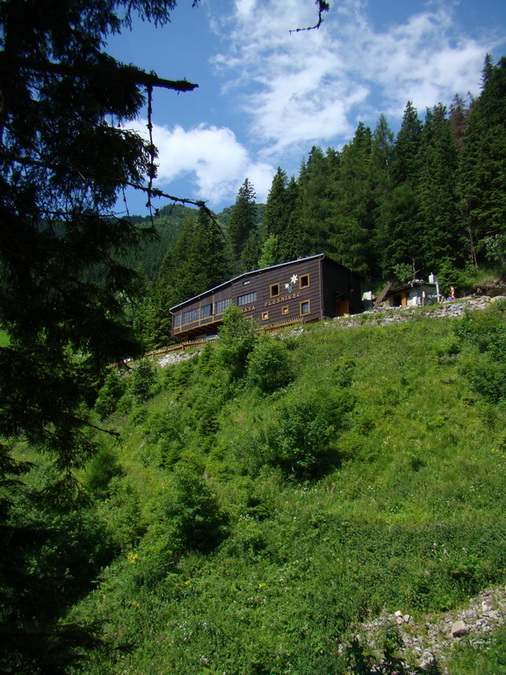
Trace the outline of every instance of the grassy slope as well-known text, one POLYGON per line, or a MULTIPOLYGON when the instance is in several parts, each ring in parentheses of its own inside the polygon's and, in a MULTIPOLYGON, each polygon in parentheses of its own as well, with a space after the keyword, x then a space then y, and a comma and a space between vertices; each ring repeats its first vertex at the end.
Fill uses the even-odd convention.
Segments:
POLYGON ((462 354, 450 355, 452 321, 423 319, 408 324, 338 330, 317 326, 288 341, 297 377, 288 388, 263 397, 247 386, 230 388, 222 371, 208 367, 173 366, 166 369, 166 388, 148 403, 114 419, 125 438, 118 457, 125 474, 113 480, 110 499, 98 504, 102 517, 123 552, 105 573, 101 587, 75 609, 74 617, 105 620, 105 634, 114 644, 131 643, 136 648, 113 659, 100 654, 86 672, 177 673, 317 673, 344 672, 339 645, 353 625, 385 609, 405 611, 417 617, 454 607, 485 586, 504 582, 506 569, 504 542, 506 538, 506 425, 501 404, 491 405, 472 392, 461 371, 462 354), (296 480, 273 460, 268 445, 278 429, 287 431, 283 420, 302 400, 333 401, 339 386, 339 359, 345 354, 356 362, 352 383, 340 393, 356 402, 351 413, 336 409, 332 439, 323 458, 323 474, 309 480, 296 480), (210 551, 184 551, 174 548, 174 475, 184 466, 206 476, 205 487, 215 508, 228 515, 228 535, 210 551))

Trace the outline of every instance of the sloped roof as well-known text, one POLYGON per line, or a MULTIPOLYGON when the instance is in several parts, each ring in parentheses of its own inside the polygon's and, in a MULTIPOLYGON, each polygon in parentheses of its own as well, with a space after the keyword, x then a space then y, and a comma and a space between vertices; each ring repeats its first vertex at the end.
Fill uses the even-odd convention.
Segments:
POLYGON ((252 275, 265 272, 269 270, 283 267, 298 263, 316 259, 326 259, 342 268, 347 269, 346 267, 327 257, 324 253, 318 254, 274 265, 243 273, 216 286, 210 289, 208 289, 169 308, 170 312, 207 295, 218 291, 237 281, 252 275))

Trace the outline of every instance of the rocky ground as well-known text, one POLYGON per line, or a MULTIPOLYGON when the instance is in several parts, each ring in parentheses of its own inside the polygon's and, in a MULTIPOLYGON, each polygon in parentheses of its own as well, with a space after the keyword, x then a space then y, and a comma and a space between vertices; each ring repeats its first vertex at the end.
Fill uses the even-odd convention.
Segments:
POLYGON ((398 654, 407 664, 428 670, 432 664, 437 663, 442 673, 449 675, 450 673, 445 664, 451 651, 464 640, 469 644, 476 646, 486 644, 491 631, 506 623, 506 588, 495 588, 482 591, 478 596, 472 598, 464 608, 438 615, 433 614, 417 620, 400 609, 391 614, 383 614, 371 621, 356 627, 355 636, 356 640, 377 657, 377 663, 381 663, 382 646, 387 632, 394 630, 397 636, 399 645, 398 654))

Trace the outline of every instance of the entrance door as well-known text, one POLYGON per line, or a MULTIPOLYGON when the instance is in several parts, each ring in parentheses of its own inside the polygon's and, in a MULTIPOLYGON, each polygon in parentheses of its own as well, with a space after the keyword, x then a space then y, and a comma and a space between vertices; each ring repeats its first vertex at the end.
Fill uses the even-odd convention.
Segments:
POLYGON ((350 313, 349 300, 344 298, 337 298, 335 306, 335 316, 348 316, 350 313))

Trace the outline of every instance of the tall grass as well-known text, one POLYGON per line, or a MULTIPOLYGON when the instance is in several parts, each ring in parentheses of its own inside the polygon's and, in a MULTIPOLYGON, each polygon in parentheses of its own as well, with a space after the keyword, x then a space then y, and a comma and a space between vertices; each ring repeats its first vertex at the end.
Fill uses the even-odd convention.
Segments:
POLYGON ((473 350, 455 329, 456 321, 425 319, 407 324, 339 330, 317 326, 285 341, 290 378, 280 379, 274 390, 254 387, 261 365, 262 351, 254 358, 255 378, 233 376, 212 351, 185 364, 168 367, 159 378, 163 389, 146 402, 121 407, 110 419, 123 434, 123 445, 114 451, 122 472, 111 477, 108 496, 97 500, 97 512, 119 547, 118 558, 105 572, 96 591, 74 608, 70 618, 104 623, 102 635, 112 651, 93 653, 86 672, 177 673, 315 673, 346 672, 346 660, 341 647, 361 622, 385 610, 401 610, 422 620, 427 612, 443 612, 460 605, 483 587, 504 582, 506 575, 506 426, 502 401, 492 403, 473 389, 462 363, 473 350), (204 532, 207 518, 216 535, 212 548, 198 547, 188 534, 182 540, 177 523, 194 523, 204 532), (191 497, 174 499, 181 471, 188 477, 191 497))

